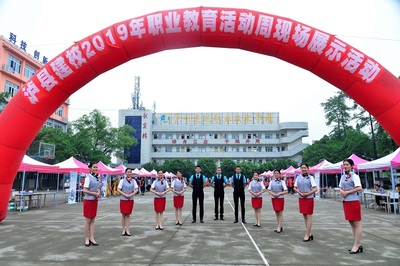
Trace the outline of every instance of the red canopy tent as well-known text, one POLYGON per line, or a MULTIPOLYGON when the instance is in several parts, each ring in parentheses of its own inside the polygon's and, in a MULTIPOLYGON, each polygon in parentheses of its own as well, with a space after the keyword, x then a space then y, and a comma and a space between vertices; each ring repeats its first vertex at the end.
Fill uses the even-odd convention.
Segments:
POLYGON ((59 167, 60 166, 47 164, 36 160, 26 155, 24 155, 23 160, 20 165, 18 169, 18 172, 31 172, 50 173, 58 173, 59 171, 59 167))

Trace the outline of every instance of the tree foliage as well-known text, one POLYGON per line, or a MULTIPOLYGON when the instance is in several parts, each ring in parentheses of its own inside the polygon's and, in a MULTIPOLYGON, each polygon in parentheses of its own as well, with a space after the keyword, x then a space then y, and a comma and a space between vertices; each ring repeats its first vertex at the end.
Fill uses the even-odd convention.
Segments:
POLYGON ((34 154, 38 149, 39 142, 43 142, 55 144, 56 154, 56 162, 64 161, 72 156, 85 163, 101 161, 106 164, 110 164, 112 155, 125 159, 127 155, 123 151, 137 144, 137 140, 132 135, 134 129, 130 126, 126 125, 119 128, 112 128, 108 117, 105 117, 99 110, 94 110, 89 115, 85 115, 70 124, 66 133, 58 129, 47 127, 42 129, 36 137, 29 149, 30 153, 34 154))

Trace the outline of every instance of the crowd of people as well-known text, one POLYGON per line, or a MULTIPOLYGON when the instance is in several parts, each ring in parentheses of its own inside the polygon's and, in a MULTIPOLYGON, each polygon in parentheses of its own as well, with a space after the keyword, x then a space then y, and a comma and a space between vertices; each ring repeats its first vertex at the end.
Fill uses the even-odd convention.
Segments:
MULTIPOLYGON (((214 189, 214 220, 225 220, 224 213, 224 207, 225 187, 230 185, 233 189, 234 213, 234 223, 239 223, 239 208, 242 223, 246 225, 245 206, 245 193, 246 187, 251 196, 251 205, 254 210, 255 220, 254 226, 261 227, 261 213, 263 202, 263 193, 268 192, 271 197, 271 204, 276 215, 277 226, 274 232, 279 233, 283 232, 284 195, 293 191, 298 197, 299 212, 303 215, 305 226, 305 234, 302 241, 307 242, 315 240, 312 231, 312 217, 314 210, 314 198, 318 188, 314 177, 308 173, 309 166, 303 162, 300 166, 301 174, 294 180, 290 178, 285 182, 281 176, 281 171, 277 169, 273 171, 274 178, 266 184, 260 177, 258 172, 253 172, 252 178, 248 179, 242 174, 240 166, 236 166, 234 175, 229 178, 222 174, 222 169, 218 167, 215 174, 209 181, 207 177, 201 173, 201 166, 196 166, 194 174, 189 177, 188 184, 192 189, 192 223, 196 223, 198 216, 200 223, 204 223, 204 187, 210 184, 214 189), (197 205, 199 209, 199 216, 197 214, 197 205)), ((362 189, 359 176, 353 172, 354 161, 347 159, 343 161, 345 171, 341 178, 339 186, 343 204, 344 216, 351 226, 354 238, 353 246, 349 251, 350 255, 364 252, 361 243, 362 230, 361 219, 361 206, 358 192, 362 189)), ((166 206, 166 194, 171 191, 173 195, 173 204, 175 211, 175 224, 182 227, 182 210, 184 203, 184 196, 187 186, 181 171, 177 171, 176 178, 170 184, 165 179, 163 171, 159 170, 155 180, 147 184, 150 192, 154 194, 155 230, 164 230, 163 223, 163 216, 166 206)), ((94 240, 94 224, 97 213, 98 199, 101 195, 100 190, 101 183, 97 171, 97 164, 89 164, 90 172, 85 179, 83 190, 84 195, 83 214, 85 218, 84 234, 85 238, 84 245, 88 247, 100 245, 94 240)), ((144 181, 139 180, 139 184, 132 176, 132 168, 126 168, 125 177, 119 181, 116 189, 120 196, 120 207, 122 231, 121 236, 132 236, 129 229, 130 219, 134 206, 134 196, 140 193, 140 188, 145 186, 144 181)))

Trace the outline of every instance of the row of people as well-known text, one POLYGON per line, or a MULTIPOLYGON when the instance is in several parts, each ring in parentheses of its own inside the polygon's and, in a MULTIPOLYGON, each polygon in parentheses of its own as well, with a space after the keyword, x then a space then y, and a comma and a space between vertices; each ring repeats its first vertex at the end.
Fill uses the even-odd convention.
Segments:
MULTIPOLYGON (((260 180, 258 172, 254 172, 251 182, 247 183, 247 179, 241 172, 241 167, 237 166, 234 175, 228 180, 222 173, 221 168, 217 168, 216 173, 211 179, 211 184, 214 189, 214 208, 215 220, 224 220, 224 188, 228 185, 233 187, 234 210, 235 216, 234 223, 238 223, 240 201, 242 223, 246 223, 245 216, 245 189, 248 184, 248 190, 251 195, 251 202, 255 215, 255 226, 261 227, 262 194, 268 192, 272 198, 272 205, 276 215, 277 224, 276 233, 281 233, 283 229, 284 194, 288 193, 287 185, 281 178, 280 170, 274 170, 274 178, 265 189, 264 183, 260 180)), ((359 177, 353 171, 354 162, 350 159, 343 160, 345 173, 341 178, 339 187, 343 202, 344 213, 352 228, 354 239, 353 247, 349 251, 351 255, 364 251, 360 241, 362 233, 360 200, 357 194, 362 189, 359 177)), ((177 178, 169 185, 164 178, 164 174, 160 169, 157 173, 157 178, 152 184, 150 190, 154 195, 154 205, 156 225, 156 230, 163 230, 163 215, 166 205, 166 195, 169 191, 173 192, 173 203, 175 210, 176 225, 182 225, 182 210, 184 202, 184 194, 186 190, 186 184, 180 171, 176 172, 177 178)), ((309 165, 302 163, 300 167, 302 174, 295 179, 294 190, 298 194, 299 212, 303 215, 306 231, 302 242, 308 242, 314 240, 312 232, 312 217, 314 209, 314 197, 318 189, 314 177, 308 174, 309 165)), ((97 214, 97 200, 100 196, 100 183, 97 176, 97 164, 89 164, 90 174, 86 177, 83 191, 84 195, 83 214, 85 218, 85 246, 98 245, 94 238, 94 221, 97 214)), ((138 185, 132 177, 132 169, 126 168, 126 178, 119 181, 118 190, 121 196, 120 205, 120 211, 122 215, 122 236, 131 236, 129 229, 130 219, 134 204, 133 196, 138 193, 138 185)), ((199 203, 199 214, 200 222, 204 223, 204 188, 208 179, 201 172, 201 167, 196 165, 195 172, 189 179, 189 185, 192 189, 192 224, 197 222, 197 203, 199 203)))

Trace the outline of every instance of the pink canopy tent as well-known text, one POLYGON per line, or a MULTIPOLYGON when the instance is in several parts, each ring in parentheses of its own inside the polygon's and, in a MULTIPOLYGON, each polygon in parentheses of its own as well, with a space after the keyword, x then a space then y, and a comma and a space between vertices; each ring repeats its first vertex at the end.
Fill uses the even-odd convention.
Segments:
POLYGON ((85 164, 81 162, 72 156, 70 158, 57 164, 54 165, 59 166, 60 171, 58 172, 63 173, 77 172, 82 173, 89 173, 89 170, 88 165, 85 164))
POLYGON ((397 149, 397 150, 390 154, 378 159, 368 162, 359 164, 358 167, 359 171, 364 171, 383 170, 387 170, 400 168, 400 148, 397 149))
POLYGON ((98 167, 98 172, 102 174, 115 175, 116 175, 120 174, 121 170, 119 169, 115 169, 110 167, 106 165, 101 161, 100 161, 97 163, 98 167))
POLYGON ((140 172, 139 175, 141 177, 151 177, 151 173, 144 168, 142 168, 138 171, 140 172))
POLYGON ((157 176, 157 172, 154 168, 150 173, 152 178, 156 178, 157 176))
POLYGON ((121 163, 121 164, 116 167, 115 168, 115 169, 119 169, 120 170, 120 174, 124 174, 127 167, 125 166, 121 163))
POLYGON ((319 163, 318 164, 313 166, 309 168, 308 173, 312 174, 318 172, 323 172, 324 167, 326 167, 332 165, 332 163, 324 159, 324 160, 319 163))
POLYGON ((281 174, 284 176, 294 176, 296 168, 291 165, 286 169, 281 171, 281 174))
POLYGON ((50 173, 58 173, 59 171, 59 167, 60 166, 47 164, 33 159, 30 157, 26 155, 24 155, 23 160, 20 165, 18 169, 18 172, 31 172, 50 173))
MULTIPOLYGON (((334 164, 323 167, 323 172, 326 173, 341 173, 343 169, 343 161, 341 161, 334 164)), ((358 166, 359 164, 368 162, 369 161, 365 160, 354 154, 353 154, 349 156, 348 159, 352 159, 354 162, 354 170, 356 171, 358 170, 358 166)))

